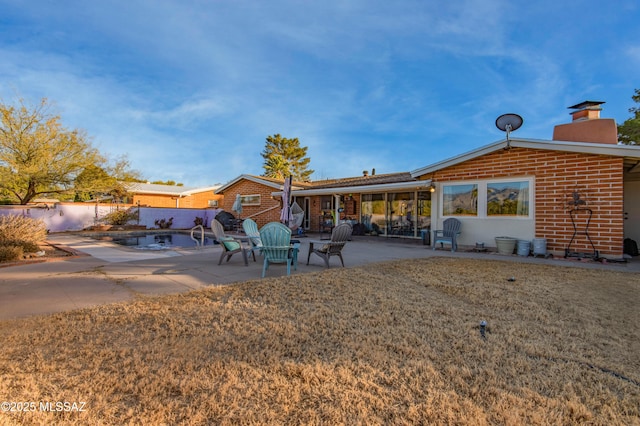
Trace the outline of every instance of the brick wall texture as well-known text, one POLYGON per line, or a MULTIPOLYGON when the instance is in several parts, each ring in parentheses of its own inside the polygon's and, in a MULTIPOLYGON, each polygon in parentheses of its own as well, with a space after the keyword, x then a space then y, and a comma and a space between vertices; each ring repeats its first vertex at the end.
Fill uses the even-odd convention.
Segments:
POLYGON ((227 188, 224 192, 224 198, 220 206, 226 211, 238 217, 238 215, 232 208, 236 198, 236 194, 245 195, 260 195, 261 202, 259 206, 252 206, 244 205, 242 214, 240 215, 242 219, 250 217, 257 223, 259 228, 267 223, 280 220, 281 206, 280 200, 273 200, 271 193, 278 190, 275 188, 245 179, 243 179, 227 188))
MULTIPOLYGON (((424 175, 423 179, 433 178, 438 183, 449 181, 535 176, 535 217, 537 238, 546 238, 548 251, 564 254, 574 232, 569 212, 573 192, 578 190, 587 207, 593 210, 588 231, 595 248, 601 255, 621 258, 623 247, 623 158, 577 153, 519 148, 513 148, 485 155, 438 171, 432 175, 424 175)), ((593 253, 593 248, 584 234, 578 233, 569 250, 580 253, 593 253)), ((575 216, 578 230, 584 231, 588 216, 584 211, 575 216)))

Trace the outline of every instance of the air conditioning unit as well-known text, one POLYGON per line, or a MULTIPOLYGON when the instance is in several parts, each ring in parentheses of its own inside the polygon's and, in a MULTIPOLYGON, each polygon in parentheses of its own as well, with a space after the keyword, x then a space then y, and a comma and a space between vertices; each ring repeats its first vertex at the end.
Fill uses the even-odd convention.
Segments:
POLYGON ((209 200, 208 203, 209 207, 218 207, 218 200, 209 200))

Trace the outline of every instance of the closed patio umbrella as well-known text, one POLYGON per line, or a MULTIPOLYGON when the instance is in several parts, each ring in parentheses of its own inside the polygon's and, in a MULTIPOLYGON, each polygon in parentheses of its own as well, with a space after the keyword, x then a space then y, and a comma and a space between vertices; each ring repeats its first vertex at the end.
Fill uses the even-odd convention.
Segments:
POLYGON ((283 207, 281 213, 280 219, 282 223, 286 224, 288 226, 290 221, 292 220, 292 214, 290 204, 290 198, 291 190, 292 178, 291 176, 285 179, 284 184, 282 195, 283 207))
POLYGON ((232 210, 238 213, 239 218, 241 214, 243 209, 242 207, 241 198, 240 194, 238 194, 237 193, 236 198, 232 207, 232 210))

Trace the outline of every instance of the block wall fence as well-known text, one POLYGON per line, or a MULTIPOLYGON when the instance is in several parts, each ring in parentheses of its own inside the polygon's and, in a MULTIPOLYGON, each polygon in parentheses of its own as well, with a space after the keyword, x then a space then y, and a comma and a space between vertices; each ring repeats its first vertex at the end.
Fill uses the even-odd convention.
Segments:
MULTIPOLYGON (((578 191, 593 213, 588 230, 593 243, 600 254, 620 258, 623 254, 624 225, 623 220, 623 158, 577 153, 572 153, 524 148, 513 148, 485 155, 422 177, 424 179, 432 178, 439 183, 450 181, 535 176, 535 238, 546 238, 548 250, 557 254, 563 254, 575 231, 569 213, 573 192, 578 191)), ((571 245, 571 251, 591 253, 593 248, 584 234, 579 233, 571 245)), ((582 213, 576 216, 576 225, 579 231, 585 229, 588 214, 582 213)))
MULTIPOLYGON (((20 215, 43 220, 49 232, 79 231, 98 224, 106 215, 115 210, 132 208, 137 209, 135 205, 111 204, 69 203, 56 203, 55 205, 43 206, 0 206, 0 215, 20 215)), ((173 218, 171 229, 191 229, 197 216, 206 220, 207 226, 221 209, 201 209, 140 207, 139 221, 135 220, 129 223, 133 225, 139 224, 150 229, 157 228, 155 224, 156 220, 173 218)))

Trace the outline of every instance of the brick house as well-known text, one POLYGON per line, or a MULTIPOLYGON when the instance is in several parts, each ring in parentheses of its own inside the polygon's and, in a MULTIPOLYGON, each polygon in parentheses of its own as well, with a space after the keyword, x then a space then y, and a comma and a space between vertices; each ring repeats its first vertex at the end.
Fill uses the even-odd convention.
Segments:
POLYGON ((222 203, 223 196, 214 193, 221 185, 205 187, 189 187, 170 185, 139 183, 128 183, 127 186, 128 193, 132 196, 131 200, 131 204, 152 207, 177 208, 215 208, 222 203))
MULTIPOLYGON (((407 172, 376 175, 365 173, 361 176, 308 182, 292 182, 292 198, 304 211, 305 215, 302 227, 307 230, 320 231, 320 225, 327 220, 339 220, 366 224, 367 231, 373 231, 377 234, 393 236, 419 237, 421 230, 429 227, 430 213, 429 202, 431 194, 428 188, 429 184, 415 179, 407 172)), ((281 199, 283 180, 250 175, 241 175, 218 189, 215 193, 224 194, 223 210, 233 213, 232 208, 236 195, 240 194, 243 206, 242 218, 251 218, 257 222, 260 227, 271 221, 279 221, 282 204, 281 199)))
MULTIPOLYGON (((600 118, 601 102, 586 102, 573 107, 573 122, 555 126, 552 140, 508 138, 440 162, 409 172, 362 176, 293 184, 292 196, 305 212, 304 228, 313 232, 323 229, 320 225, 328 218, 334 222, 346 220, 359 225, 368 233, 389 237, 418 238, 428 241, 433 229, 440 229, 446 217, 456 217, 463 222, 459 245, 474 246, 476 242, 483 242, 488 247, 495 247, 495 237, 506 236, 527 240, 546 238, 548 250, 556 255, 575 254, 596 255, 613 259, 623 257, 623 242, 626 237, 640 242, 640 146, 617 145, 617 126, 613 119, 600 118)), ((249 175, 242 175, 215 191, 225 195, 224 209, 230 212, 237 193, 245 197, 243 218, 253 217, 260 226, 279 219, 283 181, 249 175)))
MULTIPOLYGON (((243 219, 250 218, 254 220, 261 227, 268 222, 279 221, 282 206, 281 197, 273 194, 274 192, 281 191, 284 184, 284 180, 246 174, 243 174, 216 189, 215 194, 223 197, 222 203, 219 207, 235 216, 243 219), (232 208, 238 194, 241 196, 241 201, 243 210, 239 216, 232 208)), ((310 185, 306 183, 293 182, 292 189, 298 189, 310 185)))
POLYGON ((640 241, 640 146, 617 145, 617 127, 614 120, 600 118, 601 102, 586 102, 573 107, 573 122, 556 126, 552 140, 541 140, 509 138, 461 155, 412 171, 411 175, 417 179, 428 181, 435 186, 436 194, 433 199, 431 221, 439 227, 447 217, 456 217, 463 222, 460 245, 474 245, 477 241, 495 247, 494 237, 509 236, 521 239, 546 238, 548 250, 556 255, 593 254, 620 259, 623 255, 623 241, 625 237, 640 241))

